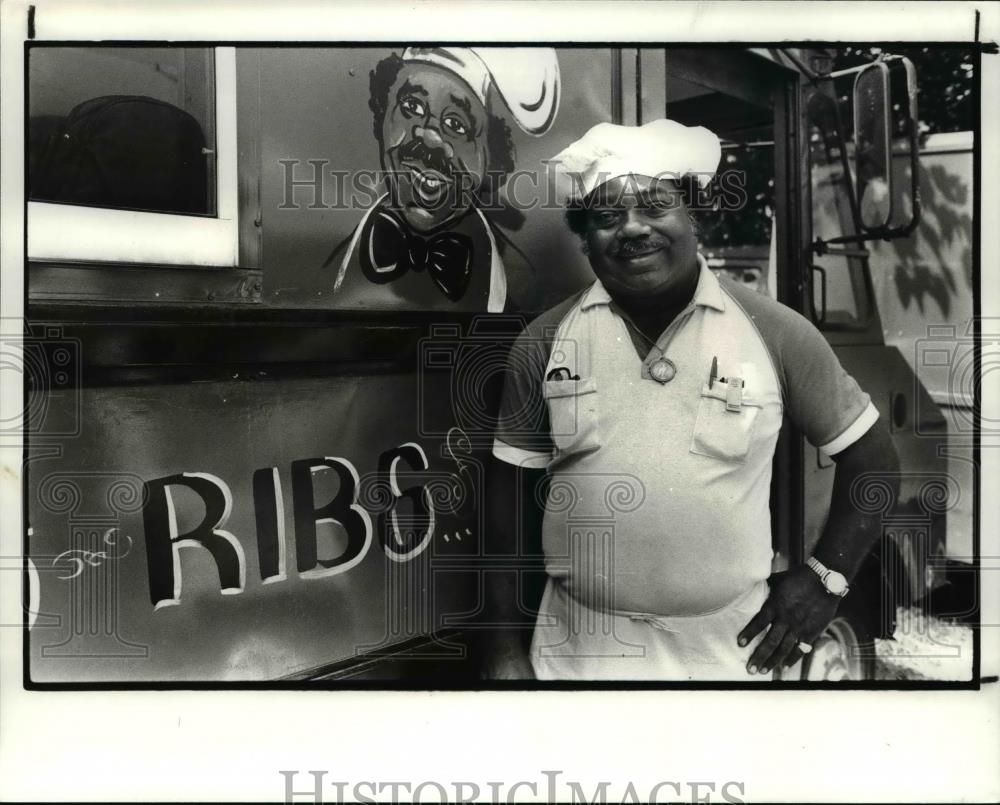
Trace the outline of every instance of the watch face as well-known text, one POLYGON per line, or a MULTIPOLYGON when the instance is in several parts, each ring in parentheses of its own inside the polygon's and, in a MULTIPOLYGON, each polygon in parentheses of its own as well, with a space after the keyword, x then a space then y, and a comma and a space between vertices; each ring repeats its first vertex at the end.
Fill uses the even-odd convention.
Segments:
POLYGON ((832 594, 839 595, 844 595, 848 589, 848 585, 845 577, 841 574, 831 570, 826 580, 826 587, 832 594))

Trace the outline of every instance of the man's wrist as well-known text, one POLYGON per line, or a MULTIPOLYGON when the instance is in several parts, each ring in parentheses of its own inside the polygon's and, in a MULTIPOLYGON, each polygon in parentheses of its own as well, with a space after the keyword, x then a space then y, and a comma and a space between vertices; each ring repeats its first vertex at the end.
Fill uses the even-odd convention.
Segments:
POLYGON ((830 594, 841 598, 847 595, 850 587, 847 577, 842 573, 827 566, 815 557, 810 557, 805 564, 810 571, 816 575, 824 588, 830 594))

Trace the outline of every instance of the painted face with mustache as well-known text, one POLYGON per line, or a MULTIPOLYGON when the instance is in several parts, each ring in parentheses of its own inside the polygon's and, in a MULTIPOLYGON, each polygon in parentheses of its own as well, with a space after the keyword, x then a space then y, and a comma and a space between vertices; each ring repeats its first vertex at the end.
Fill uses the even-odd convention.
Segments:
POLYGON ((417 232, 427 233, 448 225, 468 212, 474 193, 482 184, 487 164, 486 137, 487 111, 468 86, 454 74, 438 66, 425 64, 407 64, 401 69, 389 94, 390 104, 383 121, 382 136, 382 166, 389 174, 389 186, 392 202, 407 223, 417 232))
POLYGON ((594 190, 588 199, 587 226, 585 236, 587 251, 594 272, 611 295, 628 298, 664 295, 681 288, 688 288, 698 270, 696 234, 680 191, 673 181, 642 176, 630 175, 612 179, 594 190))

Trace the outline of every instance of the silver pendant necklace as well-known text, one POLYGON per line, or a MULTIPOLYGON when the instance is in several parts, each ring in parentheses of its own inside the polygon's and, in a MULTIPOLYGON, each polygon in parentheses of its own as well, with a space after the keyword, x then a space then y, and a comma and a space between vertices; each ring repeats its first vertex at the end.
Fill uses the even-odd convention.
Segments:
POLYGON ((654 361, 649 364, 648 371, 650 378, 663 385, 669 382, 676 376, 677 370, 676 364, 664 355, 657 343, 651 339, 627 316, 622 316, 627 324, 645 341, 660 354, 654 361))
POLYGON ((665 384, 671 381, 676 374, 677 370, 676 365, 669 359, 661 355, 649 367, 649 373, 652 378, 661 384, 665 384))

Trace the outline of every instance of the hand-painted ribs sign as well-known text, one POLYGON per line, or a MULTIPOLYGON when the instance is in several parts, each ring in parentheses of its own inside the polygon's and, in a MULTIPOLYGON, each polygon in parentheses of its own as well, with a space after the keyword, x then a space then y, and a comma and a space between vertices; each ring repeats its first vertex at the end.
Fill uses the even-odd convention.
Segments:
MULTIPOLYGON (((182 584, 180 549, 187 547, 203 547, 216 564, 222 595, 242 594, 246 586, 246 560, 242 541, 225 528, 232 514, 233 496, 226 482, 210 473, 186 472, 146 482, 143 514, 150 594, 154 609, 181 603, 182 584), (172 490, 184 486, 196 494, 204 504, 205 514, 198 526, 180 534, 172 490)), ((303 579, 324 578, 348 571, 364 559, 373 542, 373 523, 369 512, 359 502, 361 480, 355 466, 343 457, 325 457, 292 461, 291 470, 297 573, 303 579), (346 536, 346 545, 338 556, 320 558, 317 543, 317 524, 336 524, 346 536), (334 472, 339 482, 335 497, 317 506, 313 486, 313 475, 326 470, 334 472)), ((420 554, 428 545, 435 531, 435 512, 431 493, 424 483, 401 489, 399 466, 404 460, 413 472, 430 469, 426 454, 419 444, 411 442, 381 453, 376 483, 385 483, 390 497, 389 507, 379 515, 381 547, 392 561, 406 561, 420 554), (410 508, 403 529, 399 503, 409 500, 410 508)), ((281 479, 277 466, 255 470, 252 483, 260 580, 264 585, 287 579, 281 479)))
MULTIPOLYGON (((59 442, 64 454, 34 459, 29 466, 29 556, 36 573, 31 592, 38 599, 29 641, 31 678, 42 683, 67 681, 258 680, 304 673, 451 629, 477 609, 481 543, 482 455, 472 453, 446 405, 420 403, 420 386, 411 374, 368 377, 306 378, 273 383, 209 383, 87 389, 80 394, 82 433, 59 442)), ((447 376, 425 379, 433 400, 447 399, 447 376)))

